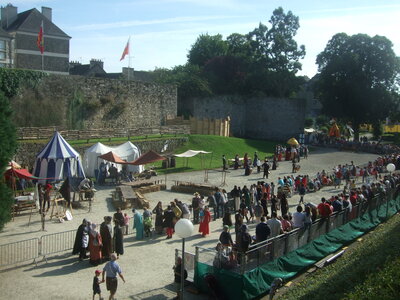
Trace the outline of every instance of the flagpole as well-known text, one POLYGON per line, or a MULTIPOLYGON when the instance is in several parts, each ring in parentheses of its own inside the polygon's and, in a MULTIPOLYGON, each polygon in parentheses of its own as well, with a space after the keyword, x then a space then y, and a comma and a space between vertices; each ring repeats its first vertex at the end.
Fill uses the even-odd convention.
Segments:
POLYGON ((131 62, 130 47, 130 37, 129 35, 128 44, 128 82, 130 79, 130 74, 131 62))
POLYGON ((42 40, 43 46, 42 44, 43 50, 42 52, 41 50, 41 58, 42 70, 43 73, 44 69, 44 28, 43 19, 41 23, 42 33, 42 40))

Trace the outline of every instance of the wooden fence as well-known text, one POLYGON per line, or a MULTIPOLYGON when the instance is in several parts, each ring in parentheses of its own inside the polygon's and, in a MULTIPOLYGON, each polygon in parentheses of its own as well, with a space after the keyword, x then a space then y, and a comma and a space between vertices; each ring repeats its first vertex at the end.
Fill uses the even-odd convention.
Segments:
POLYGON ((230 117, 223 119, 209 119, 207 118, 203 119, 199 119, 194 117, 190 117, 189 120, 186 120, 181 117, 178 117, 174 119, 167 119, 165 124, 172 125, 186 125, 190 126, 190 133, 193 134, 216 135, 221 136, 230 136, 230 117))
POLYGON ((163 126, 151 128, 137 128, 133 129, 121 128, 115 129, 105 128, 82 130, 68 130, 62 127, 21 127, 17 129, 17 138, 20 140, 29 140, 48 139, 52 137, 55 131, 57 131, 67 140, 87 140, 105 138, 111 139, 112 138, 119 138, 126 137, 129 139, 132 137, 145 137, 157 135, 161 136, 166 135, 173 135, 190 134, 190 125, 169 125, 167 126, 163 126))

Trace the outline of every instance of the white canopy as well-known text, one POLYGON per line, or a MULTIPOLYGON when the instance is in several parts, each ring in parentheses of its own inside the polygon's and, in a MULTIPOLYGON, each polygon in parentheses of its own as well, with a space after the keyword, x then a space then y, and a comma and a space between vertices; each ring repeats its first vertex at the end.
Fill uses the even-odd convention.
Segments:
MULTIPOLYGON (((95 170, 99 168, 101 162, 111 164, 104 160, 98 158, 98 156, 102 155, 111 151, 117 155, 122 159, 128 161, 128 162, 133 161, 140 157, 141 153, 138 147, 128 141, 125 143, 118 146, 107 146, 99 142, 95 144, 86 150, 84 156, 83 163, 83 167, 87 176, 94 177, 95 175, 95 170)), ((128 172, 142 172, 145 168, 141 165, 126 165, 128 172)), ((122 169, 122 165, 116 163, 115 166, 119 171, 122 169)))
POLYGON ((184 157, 186 158, 195 156, 200 153, 207 154, 208 154, 212 152, 208 152, 200 150, 199 151, 193 150, 188 150, 185 152, 180 154, 176 154, 173 156, 180 157, 184 157))

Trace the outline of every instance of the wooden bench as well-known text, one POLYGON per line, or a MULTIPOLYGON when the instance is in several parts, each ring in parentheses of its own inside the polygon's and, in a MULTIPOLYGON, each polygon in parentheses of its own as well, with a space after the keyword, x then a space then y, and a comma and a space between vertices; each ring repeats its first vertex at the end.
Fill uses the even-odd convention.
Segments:
POLYGON ((36 209, 36 203, 33 201, 21 201, 18 203, 13 205, 12 210, 13 214, 18 214, 22 211, 31 210, 36 209))

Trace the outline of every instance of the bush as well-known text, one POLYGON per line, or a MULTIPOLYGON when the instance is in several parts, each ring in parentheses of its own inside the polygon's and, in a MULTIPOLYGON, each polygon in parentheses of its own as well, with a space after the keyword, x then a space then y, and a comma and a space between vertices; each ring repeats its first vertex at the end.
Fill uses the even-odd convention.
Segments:
POLYGON ((314 122, 313 118, 309 117, 308 117, 306 118, 305 119, 305 127, 308 128, 313 127, 314 123, 314 122))
MULTIPOLYGON (((15 153, 16 147, 16 137, 15 128, 11 120, 12 112, 10 107, 9 100, 0 91, 0 176, 3 176, 6 167, 11 159, 15 153)), ((0 231, 6 222, 10 220, 11 216, 11 207, 14 200, 12 197, 12 193, 3 180, 0 180, 0 231)))

